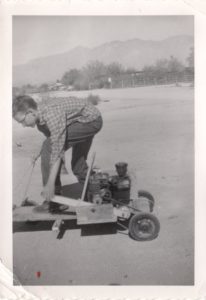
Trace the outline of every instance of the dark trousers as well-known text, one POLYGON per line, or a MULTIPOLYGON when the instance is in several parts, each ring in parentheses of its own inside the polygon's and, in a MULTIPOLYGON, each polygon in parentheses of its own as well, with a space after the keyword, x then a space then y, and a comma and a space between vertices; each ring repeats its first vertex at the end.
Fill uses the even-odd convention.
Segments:
MULTIPOLYGON (((91 147, 94 136, 102 127, 102 118, 98 117, 97 119, 91 122, 87 123, 83 123, 77 122, 70 124, 67 128, 67 133, 65 145, 65 151, 72 147, 72 153, 71 166, 73 173, 77 178, 79 182, 83 182, 85 179, 88 167, 87 162, 86 162, 89 151, 91 147)), ((51 144, 50 138, 47 138, 44 142, 42 146, 41 155, 41 168, 43 185, 46 185, 49 177, 50 171, 51 144)), ((60 176, 62 161, 61 161, 59 170, 56 178, 55 187, 61 186, 60 176)))

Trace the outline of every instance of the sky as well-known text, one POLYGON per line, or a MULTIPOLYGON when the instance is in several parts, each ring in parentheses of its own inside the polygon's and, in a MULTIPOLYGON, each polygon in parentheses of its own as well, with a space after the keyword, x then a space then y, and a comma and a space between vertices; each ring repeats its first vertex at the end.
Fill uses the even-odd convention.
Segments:
POLYGON ((82 46, 92 48, 108 42, 116 40, 123 41, 132 39, 155 40, 160 40, 177 35, 193 35, 194 27, 194 21, 192 16, 14 16, 12 24, 13 36, 12 46, 13 52, 13 65, 23 64, 33 59, 37 58, 65 52, 77 46, 82 46))

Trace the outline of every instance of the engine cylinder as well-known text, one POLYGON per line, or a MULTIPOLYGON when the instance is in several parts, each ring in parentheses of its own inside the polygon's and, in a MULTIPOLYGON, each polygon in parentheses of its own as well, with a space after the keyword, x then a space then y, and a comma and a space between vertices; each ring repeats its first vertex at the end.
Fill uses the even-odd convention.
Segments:
POLYGON ((111 183, 112 197, 116 200, 117 200, 123 204, 128 204, 130 201, 130 194, 131 182, 130 178, 127 174, 127 166, 128 164, 124 162, 120 162, 115 164, 116 171, 118 175, 112 176, 111 179, 111 183))

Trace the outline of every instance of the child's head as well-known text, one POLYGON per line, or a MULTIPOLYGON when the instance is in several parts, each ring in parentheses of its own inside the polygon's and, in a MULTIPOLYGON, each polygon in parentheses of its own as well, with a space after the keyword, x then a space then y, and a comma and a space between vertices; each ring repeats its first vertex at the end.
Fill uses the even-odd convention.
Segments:
POLYGON ((32 97, 25 95, 21 96, 19 96, 13 99, 12 111, 12 115, 15 120, 23 125, 23 126, 28 127, 34 127, 36 123, 38 115, 37 112, 37 104, 33 99, 32 97))

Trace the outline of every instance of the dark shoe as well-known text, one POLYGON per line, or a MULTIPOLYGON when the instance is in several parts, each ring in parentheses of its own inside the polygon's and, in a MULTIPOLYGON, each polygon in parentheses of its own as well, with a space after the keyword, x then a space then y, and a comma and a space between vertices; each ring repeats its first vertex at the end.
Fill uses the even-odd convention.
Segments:
POLYGON ((52 201, 51 203, 50 201, 50 205, 49 212, 54 213, 59 213, 64 211, 68 209, 69 207, 68 205, 60 204, 52 201))
POLYGON ((35 212, 42 213, 59 213, 68 209, 69 207, 69 206, 62 204, 60 204, 58 203, 45 200, 42 204, 35 207, 34 210, 35 212))

